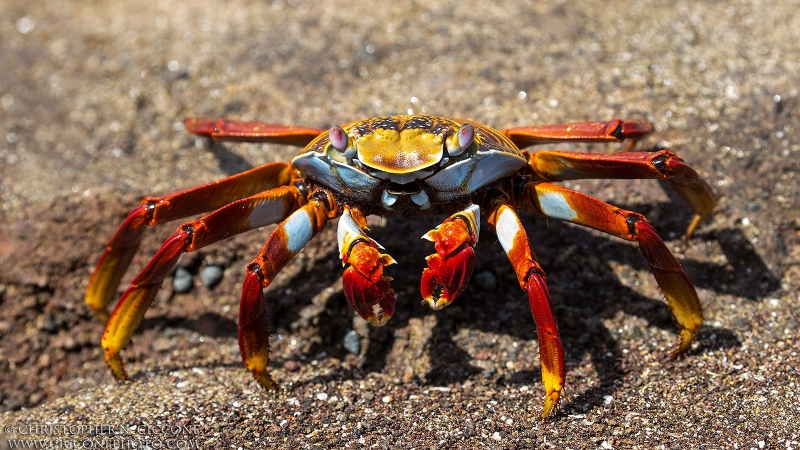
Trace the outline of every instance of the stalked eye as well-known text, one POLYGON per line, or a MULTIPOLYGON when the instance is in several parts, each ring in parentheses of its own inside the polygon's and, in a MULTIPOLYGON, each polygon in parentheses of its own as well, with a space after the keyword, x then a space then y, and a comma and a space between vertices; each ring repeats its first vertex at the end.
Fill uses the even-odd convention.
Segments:
POLYGON ((446 143, 446 148, 449 155, 454 157, 462 154, 473 143, 474 137, 474 127, 470 124, 463 124, 455 134, 448 136, 446 143))
POLYGON ((474 137, 474 127, 470 124, 465 124, 460 127, 457 135, 458 137, 458 144, 460 149, 464 150, 472 144, 474 137))
POLYGON ((342 128, 338 126, 335 126, 330 129, 329 135, 329 139, 332 146, 339 151, 342 152, 346 150, 348 146, 348 136, 342 128))

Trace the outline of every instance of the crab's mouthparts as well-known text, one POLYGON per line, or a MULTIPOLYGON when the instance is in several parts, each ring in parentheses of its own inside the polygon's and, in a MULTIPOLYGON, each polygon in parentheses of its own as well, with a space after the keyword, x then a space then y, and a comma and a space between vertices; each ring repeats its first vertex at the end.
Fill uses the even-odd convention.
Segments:
POLYGON ((422 186, 418 182, 414 182, 406 183, 402 184, 394 182, 389 182, 385 189, 388 193, 398 195, 411 195, 420 193, 422 190, 422 186))

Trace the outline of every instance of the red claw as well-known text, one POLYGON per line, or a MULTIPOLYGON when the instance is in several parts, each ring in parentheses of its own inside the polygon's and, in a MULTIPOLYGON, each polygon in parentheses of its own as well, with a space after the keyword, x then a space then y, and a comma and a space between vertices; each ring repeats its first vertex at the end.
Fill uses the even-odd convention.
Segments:
POLYGON ((349 304, 360 316, 373 325, 382 326, 394 315, 395 301, 394 293, 389 284, 390 278, 383 275, 383 265, 395 262, 387 255, 381 254, 372 242, 361 241, 356 243, 348 255, 343 260, 348 266, 343 275, 343 284, 344 292, 349 304))
POLYGON ((465 243, 457 250, 442 258, 438 253, 426 258, 429 267, 423 270, 420 289, 423 297, 434 310, 442 309, 453 301, 457 295, 463 291, 473 272, 475 257, 474 249, 469 245, 465 243))
POLYGON ((345 206, 342 216, 340 217, 337 234, 340 256, 346 268, 343 275, 343 289, 348 302, 361 317, 373 325, 381 326, 387 323, 394 313, 395 307, 394 293, 389 284, 390 278, 383 275, 383 266, 395 263, 392 257, 379 251, 380 246, 376 242, 365 235, 363 231, 366 227, 366 221, 363 214, 359 211, 345 206))
POLYGON ((432 309, 439 310, 450 304, 465 288, 473 272, 475 258, 474 247, 477 243, 478 231, 478 217, 479 211, 476 205, 471 206, 445 220, 438 228, 427 233, 423 238, 433 241, 437 253, 431 255, 426 258, 428 266, 422 273, 420 290, 424 299, 432 309))

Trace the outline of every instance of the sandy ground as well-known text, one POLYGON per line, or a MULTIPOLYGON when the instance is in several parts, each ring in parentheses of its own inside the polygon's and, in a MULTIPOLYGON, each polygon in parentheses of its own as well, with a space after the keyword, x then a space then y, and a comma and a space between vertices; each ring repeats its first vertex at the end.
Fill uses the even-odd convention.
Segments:
MULTIPOLYGON (((800 278, 799 157, 800 4, 796 1, 664 2, 497 3, 472 1, 384 2, 371 6, 342 1, 165 1, 71 2, 4 0, 0 5, 0 355, 1 449, 15 436, 47 437, 45 430, 28 425, 65 424, 73 428, 51 431, 50 439, 139 442, 172 441, 174 448, 299 448, 319 446, 361 448, 800 448, 800 344, 797 335, 800 278), (298 149, 270 145, 209 143, 185 133, 180 120, 193 116, 226 117, 322 127, 366 117, 407 111, 470 118, 498 127, 622 117, 649 119, 658 129, 641 146, 672 148, 709 181, 721 199, 716 214, 687 246, 680 238, 692 212, 658 181, 575 181, 570 186, 648 216, 698 287, 706 322, 691 351, 674 361, 667 359, 678 330, 636 246, 592 231, 523 214, 529 236, 546 272, 566 351, 567 385, 558 411, 547 423, 538 420, 543 394, 535 329, 525 298, 494 235, 484 225, 475 270, 482 276, 451 306, 437 313, 420 304, 417 283, 431 244, 418 239, 442 217, 374 219, 372 235, 401 263, 391 269, 398 311, 388 325, 377 330, 354 318, 342 294, 333 225, 322 232, 268 289, 275 373, 284 390, 273 394, 261 392, 241 365, 236 344, 237 301, 245 265, 259 251, 269 229, 240 236, 181 259, 195 286, 188 294, 175 293, 171 276, 125 353, 133 381, 118 384, 107 371, 98 342, 102 329, 82 301, 89 274, 105 241, 140 198, 210 181, 271 161, 288 160, 298 149), (221 283, 207 288, 199 277, 209 264, 225 268, 221 283)), ((131 280, 177 223, 150 231, 124 282, 131 280)), ((606 153, 604 146, 559 146, 606 153)))

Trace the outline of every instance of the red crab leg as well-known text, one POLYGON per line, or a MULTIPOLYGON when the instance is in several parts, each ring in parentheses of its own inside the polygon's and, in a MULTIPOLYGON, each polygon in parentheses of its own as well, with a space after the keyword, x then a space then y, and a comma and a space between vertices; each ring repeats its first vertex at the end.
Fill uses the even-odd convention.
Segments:
POLYGON ((243 142, 260 142, 300 146, 305 146, 321 134, 328 131, 309 127, 293 126, 288 126, 277 124, 254 122, 242 122, 223 119, 197 119, 191 118, 184 121, 187 130, 195 134, 209 137, 216 140, 243 142))
POLYGON ((128 345, 131 337, 161 286, 163 280, 173 269, 182 253, 194 251, 205 246, 237 234, 280 221, 306 201, 301 192, 296 186, 283 186, 229 204, 197 220, 180 226, 174 234, 167 239, 157 253, 132 282, 117 304, 107 324, 101 341, 106 361, 115 377, 119 379, 126 379, 127 375, 119 352, 128 345))
POLYGON ((501 131, 508 137, 520 148, 547 143, 568 141, 579 142, 624 142, 623 151, 628 151, 632 149, 636 141, 651 132, 653 128, 651 122, 640 120, 625 120, 615 119, 607 122, 580 122, 524 127, 517 127, 501 131))
POLYGON ((471 277, 473 271, 475 258, 474 248, 478 240, 480 217, 480 210, 478 206, 473 204, 463 210, 452 215, 439 226, 425 234, 422 238, 433 242, 436 252, 426 258, 428 267, 423 270, 421 281, 421 293, 424 299, 432 309, 439 310, 450 304, 465 287, 471 277))
POLYGON ((524 187, 520 197, 520 206, 529 211, 541 214, 547 217, 563 220, 593 228, 628 240, 638 242, 640 249, 665 297, 677 321, 681 327, 679 347, 673 352, 673 357, 688 349, 703 320, 702 311, 695 288, 677 261, 652 227, 641 214, 621 209, 584 194, 554 184, 530 182, 524 187))
POLYGON ((632 152, 607 155, 557 151, 541 151, 529 155, 529 166, 541 179, 552 181, 593 178, 644 179, 663 179, 690 204, 694 211, 695 215, 686 232, 687 239, 691 237, 697 227, 709 217, 717 202, 716 197, 708 184, 690 167, 679 157, 669 150, 663 150, 656 152, 632 152))
POLYGON ((546 285, 546 276, 530 247, 526 233, 520 220, 513 208, 502 203, 493 210, 488 219, 489 223, 495 228, 498 238, 510 261, 518 278, 521 288, 527 292, 532 313, 537 329, 542 376, 546 392, 542 417, 548 416, 558 401, 565 382, 564 353, 552 309, 549 291, 546 285))
POLYGON ((288 185, 298 172, 287 163, 272 163, 220 180, 196 187, 179 191, 160 197, 146 197, 139 206, 133 209, 114 235, 105 245, 105 249, 98 261, 88 285, 85 301, 104 324, 108 319, 107 305, 113 299, 115 291, 126 269, 140 245, 146 226, 151 226, 213 210, 236 200, 283 185, 288 185))
POLYGON ((337 210, 336 206, 332 201, 333 197, 321 189, 310 197, 309 203, 293 213, 274 230, 259 254, 248 267, 240 302, 238 341, 243 362, 253 375, 257 383, 265 389, 272 389, 277 386, 268 371, 269 357, 269 337, 266 301, 263 291, 280 271, 322 228, 329 219, 335 217, 337 210))
POLYGON ((383 266, 396 263, 392 257, 387 254, 379 253, 384 248, 363 233, 367 226, 363 217, 356 209, 351 216, 351 208, 346 206, 339 222, 337 236, 340 255, 343 264, 346 268, 343 275, 343 286, 345 295, 350 305, 360 316, 373 325, 382 326, 387 323, 394 313, 395 307, 395 300, 394 293, 389 284, 391 278, 383 275, 383 266))

